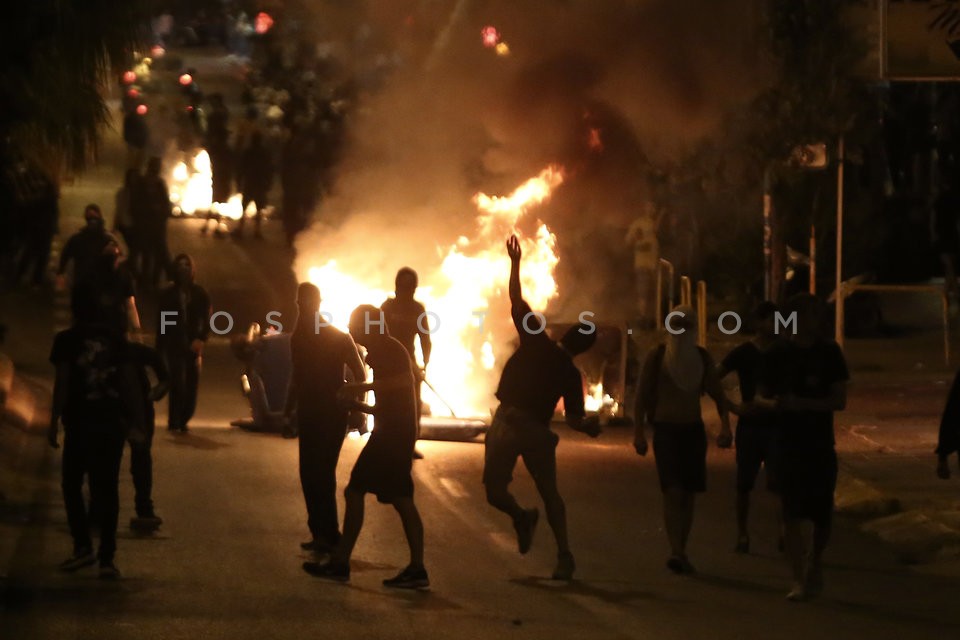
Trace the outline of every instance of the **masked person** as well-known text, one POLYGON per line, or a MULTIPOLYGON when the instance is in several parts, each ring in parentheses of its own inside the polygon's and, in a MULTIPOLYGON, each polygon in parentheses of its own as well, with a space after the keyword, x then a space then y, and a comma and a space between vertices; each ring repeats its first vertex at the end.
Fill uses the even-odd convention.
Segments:
POLYGON ((515 235, 506 242, 511 264, 509 286, 512 318, 521 344, 505 365, 496 393, 500 403, 486 437, 483 479, 489 504, 511 517, 517 535, 519 552, 524 555, 529 551, 539 515, 537 508, 522 509, 508 489, 518 457, 522 458, 535 483, 546 509, 547 517, 558 547, 558 558, 553 577, 559 580, 571 580, 575 569, 574 558, 569 547, 565 506, 557 488, 556 449, 559 438, 549 427, 559 399, 563 398, 566 422, 573 429, 596 438, 600 431, 598 417, 585 418, 582 376, 572 357, 588 350, 596 340, 596 328, 582 323, 569 329, 557 344, 545 334, 542 316, 535 314, 522 296, 520 277, 521 246, 515 235))
POLYGON ((348 411, 338 404, 337 393, 345 384, 345 370, 349 369, 355 381, 365 380, 364 366, 353 338, 319 319, 321 297, 318 288, 310 283, 300 283, 297 299, 299 311, 297 323, 290 339, 292 374, 286 413, 291 418, 295 410, 299 439, 299 471, 308 517, 311 540, 303 543, 301 548, 319 553, 332 551, 340 540, 336 498, 336 469, 348 424, 348 411))
POLYGON ((696 319, 692 307, 680 305, 668 315, 665 322, 668 333, 666 343, 654 347, 647 355, 643 366, 635 411, 636 428, 634 447, 639 456, 646 455, 648 448, 645 429, 653 428, 655 462, 663 498, 664 521, 671 552, 666 566, 676 574, 690 574, 695 571, 687 556, 687 544, 692 527, 696 494, 706 491, 706 466, 707 438, 701 410, 701 397, 706 393, 714 400, 721 420, 721 430, 716 443, 723 448, 729 447, 732 442, 725 397, 713 362, 706 350, 696 344, 696 319))
POLYGON ((195 282, 194 262, 187 254, 180 254, 173 260, 174 280, 172 284, 160 292, 158 300, 159 316, 156 344, 159 352, 164 359, 170 374, 170 390, 168 404, 168 430, 185 433, 196 407, 203 348, 210 331, 211 304, 206 290, 195 282))
POLYGON ((81 282, 88 284, 96 299, 102 323, 121 335, 129 334, 134 338, 138 338, 141 328, 139 314, 137 308, 134 281, 125 261, 122 261, 120 249, 115 239, 111 237, 110 241, 105 245, 96 264, 81 282))
MULTIPOLYGON (((425 308, 423 304, 413 298, 418 286, 418 273, 407 266, 397 272, 395 280, 395 296, 385 301, 381 307, 387 324, 388 332, 403 345, 409 356, 414 367, 415 374, 418 378, 415 388, 417 400, 417 433, 418 439, 420 434, 420 422, 422 415, 421 388, 432 350, 431 337, 425 308), (423 368, 416 363, 415 342, 419 338, 423 361, 423 368)), ((423 457, 415 448, 413 456, 417 459, 423 457)))
POLYGON ((57 271, 57 278, 58 288, 64 289, 67 268, 72 265, 74 284, 89 277, 96 268, 105 247, 111 242, 116 242, 115 238, 106 231, 103 217, 100 207, 92 203, 87 205, 84 211, 85 226, 67 240, 62 250, 57 271))

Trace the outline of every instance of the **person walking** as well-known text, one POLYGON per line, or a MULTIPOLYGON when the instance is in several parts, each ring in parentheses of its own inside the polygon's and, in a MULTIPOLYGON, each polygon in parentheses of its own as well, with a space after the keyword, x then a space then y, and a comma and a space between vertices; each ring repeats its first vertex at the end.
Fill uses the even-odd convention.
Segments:
POLYGON ((66 241, 60 255, 57 272, 57 285, 62 291, 65 287, 67 270, 72 267, 72 281, 74 285, 79 282, 87 279, 96 268, 105 247, 112 242, 116 242, 115 238, 105 230, 103 215, 98 204, 91 203, 86 206, 84 212, 85 226, 66 241))
POLYGON ((505 365, 496 393, 500 403, 486 436, 483 478, 488 503, 511 517, 517 536, 519 553, 526 554, 530 549, 539 515, 537 508, 523 509, 508 489, 517 460, 521 458, 534 481, 545 507, 548 521, 557 543, 557 563, 552 578, 560 580, 571 580, 575 570, 575 561, 569 545, 565 505, 557 486, 556 449, 559 438, 549 427, 559 400, 563 398, 566 423, 573 429, 595 438, 601 433, 597 416, 585 417, 582 376, 572 359, 592 347, 596 339, 595 327, 581 323, 568 330, 557 344, 546 335, 543 315, 534 313, 523 297, 520 279, 521 246, 516 236, 511 236, 506 245, 511 264, 509 291, 512 318, 521 344, 505 365))
POLYGON ((748 523, 750 508, 750 496, 761 468, 765 470, 767 489, 776 493, 775 467, 778 418, 776 412, 762 407, 754 402, 759 387, 762 392, 770 387, 769 377, 771 373, 765 365, 767 354, 778 341, 776 322, 777 306, 771 302, 763 302, 753 312, 756 333, 753 339, 745 342, 733 349, 720 363, 718 374, 721 379, 733 372, 737 374, 740 391, 740 404, 730 403, 732 412, 739 416, 735 433, 737 501, 736 506, 738 533, 735 549, 737 553, 750 553, 750 540, 748 523))
POLYGON ((350 332, 356 341, 367 350, 367 363, 373 370, 373 382, 356 382, 342 386, 337 396, 346 407, 374 415, 374 430, 356 462, 345 492, 346 503, 343 534, 327 563, 305 562, 302 569, 313 576, 343 582, 350 579, 350 559, 363 525, 365 495, 372 492, 382 504, 391 504, 399 515, 410 552, 410 563, 399 574, 382 582, 385 587, 408 589, 426 589, 430 583, 424 563, 424 532, 423 523, 414 501, 414 485, 412 477, 412 454, 416 435, 415 380, 409 357, 403 346, 388 334, 381 311, 370 305, 362 305, 352 312, 349 323, 350 332), (357 395, 373 390, 377 405, 371 406, 356 400, 357 395))
POLYGON ((88 282, 81 282, 73 289, 71 303, 74 318, 72 327, 55 335, 49 361, 56 367, 51 418, 47 436, 50 447, 59 448, 59 425, 62 420, 65 432, 62 460, 62 489, 73 546, 73 554, 59 565, 60 571, 73 572, 99 562, 99 576, 105 579, 115 579, 121 576, 114 563, 119 505, 118 482, 125 435, 121 373, 124 360, 124 342, 121 334, 101 323, 96 293, 88 282), (90 520, 83 494, 84 477, 89 481, 91 503, 96 505, 96 522, 99 526, 100 538, 98 553, 94 555, 90 529, 90 520))
POLYGON ((235 238, 242 238, 246 219, 246 210, 252 202, 256 209, 254 215, 254 235, 257 239, 262 237, 262 222, 263 212, 267 205, 268 195, 273 181, 274 169, 270 154, 263 142, 262 132, 256 131, 251 134, 250 141, 239 157, 239 164, 237 174, 237 184, 242 194, 242 205, 243 213, 238 222, 238 226, 232 231, 235 238))
POLYGON ((134 199, 134 207, 143 220, 142 250, 143 254, 143 287, 154 291, 164 274, 170 274, 170 256, 167 238, 167 226, 171 211, 170 194, 166 183, 161 174, 162 166, 160 158, 150 158, 147 163, 147 168, 139 190, 140 199, 134 199))
MULTIPOLYGON (((384 301, 381 307, 387 323, 388 332, 403 345, 411 359, 417 381, 415 388, 417 400, 417 436, 419 440, 422 411, 421 389, 432 352, 432 344, 425 306, 414 298, 418 284, 418 273, 410 267, 403 267, 397 273, 395 279, 395 296, 384 301), (415 347, 415 343, 418 338, 423 361, 422 367, 417 363, 415 347)), ((414 452, 414 459, 422 459, 422 455, 415 447, 414 452)))
POLYGON ((681 305, 668 314, 665 323, 668 333, 666 343, 656 346, 647 354, 642 370, 635 408, 636 429, 634 447, 638 455, 645 456, 649 448, 645 431, 652 428, 655 461, 663 499, 663 513, 666 531, 671 551, 667 567, 676 574, 691 574, 696 571, 687 556, 687 546, 694 518, 696 494, 706 491, 706 466, 707 438, 701 410, 701 397, 705 392, 715 401, 722 427, 716 442, 720 448, 726 448, 733 444, 724 394, 712 358, 696 342, 696 319, 692 307, 681 305))
POLYGON ((301 544, 302 549, 327 554, 336 547, 340 539, 336 497, 336 469, 348 425, 348 411, 338 404, 337 393, 345 384, 345 370, 350 370, 354 381, 361 382, 366 378, 365 370, 356 345, 351 337, 326 323, 318 322, 321 300, 320 291, 314 284, 304 282, 299 285, 297 297, 299 312, 297 323, 290 338, 292 373, 286 411, 289 420, 296 422, 299 439, 299 472, 308 518, 311 539, 301 544))
POLYGON ((770 366, 777 377, 772 393, 760 399, 760 403, 777 409, 781 416, 776 467, 784 517, 785 546, 793 576, 793 585, 787 596, 790 601, 803 601, 820 593, 823 588, 822 557, 830 539, 838 468, 834 431, 834 412, 845 409, 848 368, 840 346, 824 336, 826 306, 814 296, 804 293, 791 297, 786 306, 788 316, 796 315, 796 330, 789 342, 770 352, 770 366), (805 534, 805 523, 813 523, 812 540, 805 534))
POLYGON ((185 433, 196 408, 203 349, 210 331, 211 302, 206 290, 195 282, 195 270, 192 258, 186 254, 179 254, 174 261, 174 282, 159 293, 156 345, 170 373, 170 391, 168 405, 168 427, 170 431, 185 433))

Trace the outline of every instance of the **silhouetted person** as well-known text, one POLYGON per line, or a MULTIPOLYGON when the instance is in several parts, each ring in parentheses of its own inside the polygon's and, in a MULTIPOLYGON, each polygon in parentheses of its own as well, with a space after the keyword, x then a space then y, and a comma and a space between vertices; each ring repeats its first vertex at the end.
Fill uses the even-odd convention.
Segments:
POLYGON ((316 201, 317 181, 313 171, 310 154, 305 148, 307 140, 305 134, 295 128, 284 143, 281 152, 279 177, 282 189, 281 218, 287 242, 292 245, 296 234, 303 230, 306 226, 310 211, 316 201))
POLYGON ((173 260, 174 279, 172 284, 160 292, 158 300, 157 348, 164 359, 170 374, 170 392, 168 402, 168 430, 187 433, 189 420, 193 417, 196 407, 203 348, 210 331, 211 302, 206 290, 195 282, 195 273, 192 257, 181 253, 173 260))
MULTIPOLYGON (((229 112, 221 94, 214 94, 210 96, 211 111, 207 118, 207 126, 204 142, 210 160, 212 179, 212 195, 214 203, 227 204, 232 194, 232 185, 234 166, 233 152, 230 147, 229 112)), ((220 215, 211 212, 202 230, 204 234, 211 219, 215 221, 215 231, 219 233, 220 215)))
POLYGON ((138 113, 135 107, 128 110, 124 118, 122 128, 123 139, 127 146, 127 159, 126 168, 140 171, 143 165, 146 148, 150 137, 149 128, 145 116, 138 113))
POLYGON ((398 588, 425 588, 430 585, 423 558, 423 524, 413 498, 412 455, 416 434, 415 379, 408 354, 400 343, 388 335, 381 311, 367 304, 355 309, 350 318, 350 332, 354 339, 367 350, 367 364, 372 367, 374 377, 371 383, 358 382, 346 385, 339 392, 339 399, 352 409, 374 414, 374 430, 357 460, 345 493, 346 502, 343 534, 328 563, 307 562, 303 564, 304 570, 315 576, 338 581, 348 581, 350 574, 350 558, 363 524, 365 494, 374 493, 380 503, 393 505, 400 517, 410 552, 410 564, 395 577, 383 581, 384 586, 398 588), (356 395, 373 390, 377 406, 370 406, 356 400, 356 395))
POLYGON ((106 245, 116 240, 106 231, 102 213, 99 206, 91 203, 87 205, 84 212, 85 226, 67 240, 61 252, 57 274, 59 289, 64 287, 67 268, 72 265, 73 275, 72 280, 74 284, 87 279, 96 266, 106 245))
POLYGON ((760 402, 780 410, 781 416, 777 454, 777 483, 781 494, 785 528, 785 546, 792 568, 794 584, 787 597, 794 602, 819 594, 823 587, 821 558, 830 539, 838 465, 835 448, 833 412, 845 409, 848 371, 842 351, 836 343, 823 336, 825 312, 823 303, 810 294, 797 294, 786 304, 786 316, 797 314, 796 333, 788 343, 771 350, 769 362, 777 377, 772 402, 761 397, 760 402), (813 522, 813 541, 805 540, 804 522, 813 522))
POLYGON ((121 256, 120 247, 112 236, 110 241, 105 245, 97 262, 92 269, 79 283, 88 284, 95 297, 99 311, 101 323, 121 335, 130 334, 137 337, 141 328, 139 313, 137 309, 135 288, 133 278, 121 256))
POLYGON ((956 453, 960 463, 960 372, 958 372, 953 381, 941 419, 937 447, 935 452, 938 458, 937 473, 941 479, 950 479, 949 456, 956 453))
POLYGON ((648 426, 653 429, 655 462, 663 498, 664 523, 671 551, 666 567, 677 574, 692 574, 695 570, 687 556, 686 549, 693 522, 696 494, 706 491, 706 466, 707 438, 701 410, 701 397, 706 393, 715 401, 721 421, 721 430, 716 444, 724 449, 732 444, 726 401, 714 363, 706 351, 697 345, 695 313, 691 307, 680 305, 668 314, 665 323, 668 333, 666 344, 658 345, 648 352, 643 366, 635 411, 636 429, 634 445, 638 455, 646 455, 648 447, 645 431, 648 426))
MULTIPOLYGON (((424 305, 413 298, 419 283, 417 272, 407 266, 397 272, 395 279, 395 297, 387 299, 381 307, 385 317, 389 333, 403 345, 411 359, 417 381, 415 386, 417 402, 418 439, 420 434, 420 422, 422 415, 421 386, 426 374, 432 350, 429 322, 424 305), (418 336, 423 360, 422 369, 417 362, 415 350, 415 343, 418 336)), ((423 458, 415 448, 414 458, 423 458)))
POLYGON ((50 357, 57 370, 48 440, 52 447, 59 448, 58 433, 61 419, 65 428, 64 449, 62 459, 62 488, 73 545, 73 554, 58 566, 63 571, 71 572, 99 562, 101 578, 119 578, 119 573, 114 564, 117 522, 119 510, 118 479, 125 436, 122 379, 125 345, 121 335, 100 322, 96 293, 88 283, 79 283, 72 292, 73 327, 56 334, 50 357), (99 551, 94 557, 88 515, 82 489, 84 477, 88 479, 92 504, 96 504, 96 518, 100 533, 99 551))
POLYGON ((144 285, 152 289, 156 287, 164 274, 168 273, 170 266, 170 257, 167 238, 167 225, 171 212, 170 194, 166 183, 161 174, 161 162, 159 158, 152 158, 148 160, 146 172, 142 180, 139 194, 141 201, 136 203, 136 207, 142 208, 143 223, 143 267, 144 285))
POLYGON ((11 168, 14 201, 10 204, 14 224, 3 226, 4 232, 15 239, 15 247, 20 253, 15 275, 17 282, 25 279, 34 286, 41 286, 46 278, 52 240, 56 233, 59 215, 59 195, 58 188, 46 174, 35 166, 24 163, 11 168))
POLYGON ((142 280, 143 249, 144 241, 144 223, 139 211, 135 210, 143 201, 138 192, 140 188, 140 176, 136 169, 128 169, 125 176, 123 185, 116 191, 115 200, 114 231, 119 232, 127 246, 127 263, 130 270, 138 280, 142 280))
POLYGON ((237 175, 237 185, 242 194, 242 203, 243 215, 238 222, 238 226, 234 231, 234 236, 238 238, 242 237, 246 219, 246 211, 250 203, 254 203, 256 208, 254 219, 255 228, 254 235, 258 238, 262 237, 261 227, 263 211, 267 205, 267 199, 273 181, 274 169, 270 154, 264 144, 262 135, 258 130, 252 133, 248 146, 240 154, 237 175))
POLYGON ((775 449, 779 419, 777 413, 754 403, 758 388, 769 389, 771 373, 765 363, 767 353, 777 340, 776 318, 777 306, 770 302, 764 302, 759 305, 753 314, 756 330, 755 337, 732 350, 721 362, 718 373, 721 379, 732 372, 736 372, 739 382, 741 403, 731 408, 739 417, 737 424, 735 441, 737 472, 736 480, 737 500, 736 506, 738 534, 735 550, 739 553, 749 553, 750 543, 748 523, 750 507, 750 496, 761 468, 765 470, 767 489, 776 492, 775 465, 776 458, 775 449))
POLYGON ((348 424, 348 411, 337 402, 337 392, 345 385, 345 369, 349 369, 355 381, 364 381, 366 373, 355 343, 351 337, 318 318, 321 297, 317 287, 309 283, 300 283, 297 299, 299 311, 297 323, 290 339, 292 374, 286 411, 289 417, 295 409, 299 440, 299 471, 308 517, 311 540, 300 545, 306 550, 329 553, 340 540, 336 495, 336 469, 348 424))
POLYGON ((483 479, 489 504, 510 516, 517 534, 519 552, 524 555, 529 551, 539 515, 537 508, 522 509, 508 489, 517 459, 522 458, 535 483, 546 509, 547 517, 558 547, 558 561, 553 574, 554 579, 571 580, 575 569, 574 558, 569 547, 565 506, 557 488, 556 448, 559 438, 549 427, 559 399, 563 398, 566 423, 573 429, 595 438, 600 432, 598 417, 585 418, 582 377, 572 358, 588 350, 596 340, 595 327, 581 323, 568 330, 557 344, 546 335, 543 316, 535 313, 523 298, 520 280, 521 247, 515 235, 507 241, 507 251, 511 261, 509 288, 512 318, 521 344, 505 365, 496 394, 500 403, 486 436, 483 479))

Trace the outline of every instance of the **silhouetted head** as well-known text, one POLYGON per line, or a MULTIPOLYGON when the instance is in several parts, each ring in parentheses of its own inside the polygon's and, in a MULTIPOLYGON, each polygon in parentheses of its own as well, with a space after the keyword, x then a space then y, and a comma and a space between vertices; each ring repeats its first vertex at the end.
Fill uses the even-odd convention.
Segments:
POLYGON ((349 332, 357 343, 366 346, 388 335, 386 324, 382 311, 373 305, 360 305, 351 314, 349 324, 349 332))
POLYGON ((776 335, 776 330, 775 326, 776 320, 776 314, 779 309, 777 305, 770 301, 763 301, 754 308, 752 315, 756 332, 760 337, 769 338, 776 335))
POLYGON ((84 218, 88 226, 100 228, 103 228, 104 224, 103 216, 99 205, 92 203, 86 206, 84 212, 84 218))
POLYGON ((191 257, 187 254, 181 253, 174 258, 173 263, 173 279, 176 284, 180 286, 188 285, 193 283, 195 278, 195 266, 191 257))
POLYGON ((795 312, 797 317, 797 328, 794 338, 798 341, 804 343, 813 342, 823 337, 826 324, 826 306, 820 299, 810 293, 800 293, 791 297, 785 304, 785 311, 788 318, 795 312))
POLYGON ((575 356, 585 352, 591 348, 596 341, 596 327, 583 323, 579 323, 566 331, 559 341, 560 345, 572 356, 575 356))
POLYGON ((395 293, 397 298, 404 298, 413 299, 418 285, 418 275, 416 271, 409 267, 403 267, 397 273, 395 279, 395 293))
POLYGON ((313 315, 319 310, 321 299, 321 295, 317 286, 309 282, 303 282, 298 286, 297 295, 297 304, 301 314, 308 314, 313 315))

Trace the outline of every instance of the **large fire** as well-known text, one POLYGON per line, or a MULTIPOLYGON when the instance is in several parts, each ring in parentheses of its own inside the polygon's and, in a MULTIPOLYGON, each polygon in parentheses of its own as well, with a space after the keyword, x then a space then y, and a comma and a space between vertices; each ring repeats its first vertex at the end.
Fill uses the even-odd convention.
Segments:
POLYGON ((230 197, 227 203, 213 202, 212 171, 208 151, 201 149, 190 158, 182 159, 175 163, 168 177, 168 184, 171 202, 174 207, 174 214, 190 216, 212 212, 233 220, 238 220, 245 215, 252 215, 256 210, 255 203, 251 203, 245 212, 242 207, 242 196, 238 193, 230 197))
MULTIPOLYGON (((479 192, 472 198, 479 212, 473 237, 460 237, 455 244, 442 251, 443 259, 438 269, 430 274, 422 274, 416 298, 423 302, 430 316, 426 323, 432 330, 433 349, 427 375, 437 394, 425 387, 422 394, 435 415, 449 414, 447 403, 454 408, 458 417, 483 417, 489 415, 500 359, 508 354, 515 332, 510 319, 506 288, 510 267, 504 248, 504 240, 513 233, 522 239, 523 259, 521 272, 524 297, 536 311, 545 311, 558 292, 553 273, 558 261, 555 251, 555 238, 545 224, 538 222, 535 233, 524 237, 517 225, 530 210, 544 202, 563 181, 563 168, 551 165, 506 196, 492 196, 479 192)), ((311 268, 306 277, 319 287, 323 296, 322 311, 328 314, 333 325, 344 330, 351 310, 362 303, 381 304, 390 294, 385 285, 393 282, 394 273, 384 273, 377 282, 362 281, 340 270, 335 259, 311 268)))

